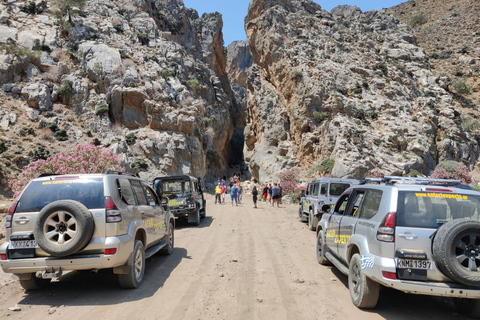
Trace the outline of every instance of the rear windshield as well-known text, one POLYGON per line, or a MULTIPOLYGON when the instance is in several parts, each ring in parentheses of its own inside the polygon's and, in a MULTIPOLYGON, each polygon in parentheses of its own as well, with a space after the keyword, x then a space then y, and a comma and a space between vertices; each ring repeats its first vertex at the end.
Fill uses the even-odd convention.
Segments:
POLYGON ((331 183, 330 186, 330 195, 333 196, 340 196, 344 191, 350 187, 350 184, 338 183, 331 183))
POLYGON ((53 201, 62 200, 75 200, 80 202, 90 209, 104 208, 105 206, 103 183, 103 178, 97 178, 93 179, 73 179, 41 181, 35 181, 28 185, 21 197, 15 212, 38 212, 45 206, 53 201))
POLYGON ((174 193, 189 193, 193 192, 191 190, 190 181, 180 180, 178 181, 163 181, 162 183, 163 191, 165 194, 174 193))
POLYGON ((474 195, 466 195, 451 193, 401 191, 399 194, 397 208, 397 226, 436 228, 445 223, 455 219, 464 218, 480 221, 479 213, 480 211, 480 196, 474 195))

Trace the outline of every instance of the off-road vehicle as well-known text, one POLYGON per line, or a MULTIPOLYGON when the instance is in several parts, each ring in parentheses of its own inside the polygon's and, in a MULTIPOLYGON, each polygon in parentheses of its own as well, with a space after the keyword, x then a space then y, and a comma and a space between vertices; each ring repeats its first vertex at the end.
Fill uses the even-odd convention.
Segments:
POLYGON ((380 286, 384 286, 409 293, 452 297, 459 311, 469 316, 480 317, 480 194, 456 180, 449 180, 418 178, 385 177, 381 179, 366 179, 371 184, 364 184, 351 187, 342 194, 331 212, 325 213, 317 227, 317 259, 320 264, 332 263, 342 272, 348 276, 348 284, 352 302, 359 308, 374 308, 378 301, 380 286))
POLYGON ((178 219, 188 219, 188 222, 196 225, 200 225, 200 219, 206 217, 206 202, 204 198, 203 191, 201 184, 201 179, 186 175, 182 175, 178 176, 171 176, 159 177, 154 179, 153 186, 156 192, 168 198, 168 203, 171 213, 178 219))
POLYGON ((324 205, 334 205, 341 194, 348 188, 353 185, 359 184, 359 181, 354 179, 326 178, 321 178, 309 182, 304 197, 301 198, 299 205, 299 212, 298 217, 300 221, 308 222, 309 229, 314 231, 323 213, 321 209, 324 205))
POLYGON ((61 276, 64 271, 75 270, 95 270, 113 267, 113 272, 118 275, 120 286, 127 288, 138 288, 143 281, 145 270, 145 259, 160 251, 166 254, 172 254, 174 243, 174 229, 175 221, 173 215, 165 210, 166 204, 162 205, 158 196, 148 184, 135 176, 115 171, 108 171, 103 174, 57 175, 43 174, 31 181, 12 205, 6 218, 6 242, 0 246, 0 265, 4 272, 13 273, 19 280, 24 289, 37 289, 54 278, 61 276))

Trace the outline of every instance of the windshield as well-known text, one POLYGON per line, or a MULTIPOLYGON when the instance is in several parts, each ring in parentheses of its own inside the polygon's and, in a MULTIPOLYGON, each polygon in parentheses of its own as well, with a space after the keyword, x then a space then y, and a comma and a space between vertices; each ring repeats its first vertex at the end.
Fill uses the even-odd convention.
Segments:
POLYGON ((103 182, 102 178, 96 178, 94 179, 72 179, 33 181, 23 193, 20 199, 15 212, 38 212, 45 206, 50 203, 59 200, 75 200, 80 202, 85 205, 88 209, 105 208, 103 182))
POLYGON ((191 190, 190 181, 185 181, 180 180, 176 181, 163 181, 163 191, 165 194, 178 193, 189 193, 193 192, 191 190))
POLYGON ((350 187, 350 184, 338 183, 331 183, 330 186, 330 195, 333 196, 340 196, 344 191, 350 187))
POLYGON ((465 218, 479 221, 480 196, 474 195, 467 195, 452 193, 431 192, 399 191, 397 207, 397 226, 436 228, 445 223, 455 219, 465 218))

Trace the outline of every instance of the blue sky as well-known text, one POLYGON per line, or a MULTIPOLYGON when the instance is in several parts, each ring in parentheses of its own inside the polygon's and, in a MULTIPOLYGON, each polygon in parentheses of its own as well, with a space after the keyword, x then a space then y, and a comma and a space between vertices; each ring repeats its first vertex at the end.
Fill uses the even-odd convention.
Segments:
MULTIPOLYGON (((247 13, 248 7, 250 0, 183 0, 186 7, 196 9, 201 17, 204 12, 211 13, 217 11, 222 14, 224 27, 223 26, 223 31, 225 46, 236 40, 246 40, 246 37, 244 29, 244 19, 247 13)), ((408 0, 385 0, 381 1, 365 0, 360 0, 354 1, 350 0, 315 0, 323 9, 329 11, 333 8, 339 5, 349 4, 358 6, 362 11, 375 10, 391 7, 406 1, 408 0)))

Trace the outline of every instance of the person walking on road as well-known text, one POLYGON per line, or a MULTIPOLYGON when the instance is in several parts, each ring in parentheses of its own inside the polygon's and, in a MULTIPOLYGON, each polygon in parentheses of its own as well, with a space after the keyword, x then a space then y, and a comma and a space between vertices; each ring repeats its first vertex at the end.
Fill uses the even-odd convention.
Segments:
POLYGON ((243 187, 239 184, 237 185, 238 193, 238 203, 241 204, 243 197, 243 187))
POLYGON ((252 192, 254 207, 255 208, 257 208, 257 200, 258 192, 256 186, 254 186, 252 192))
POLYGON ((263 203, 265 204, 267 200, 268 192, 268 184, 266 183, 262 190, 263 203))
POLYGON ((237 200, 238 193, 238 189, 236 185, 234 184, 230 191, 231 201, 232 207, 233 205, 233 203, 234 199, 237 207, 238 205, 238 198, 237 200))
POLYGON ((217 202, 221 204, 222 203, 221 196, 222 192, 222 188, 221 188, 220 184, 217 184, 217 185, 215 189, 215 204, 217 204, 217 202))
POLYGON ((221 186, 221 194, 222 202, 225 203, 226 189, 225 183, 222 183, 221 186))
POLYGON ((281 190, 279 186, 277 186, 277 183, 274 183, 274 186, 272 188, 272 207, 276 206, 275 205, 275 203, 277 203, 277 207, 279 207, 280 198, 280 194, 281 190))
POLYGON ((272 202, 272 184, 269 184, 268 187, 268 195, 267 202, 270 203, 272 202))

